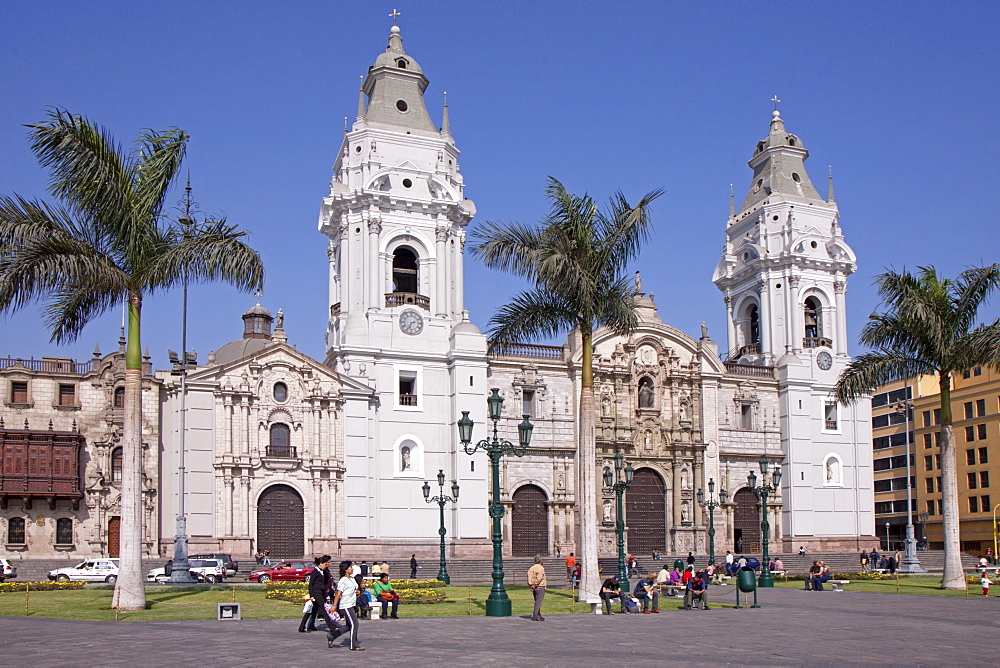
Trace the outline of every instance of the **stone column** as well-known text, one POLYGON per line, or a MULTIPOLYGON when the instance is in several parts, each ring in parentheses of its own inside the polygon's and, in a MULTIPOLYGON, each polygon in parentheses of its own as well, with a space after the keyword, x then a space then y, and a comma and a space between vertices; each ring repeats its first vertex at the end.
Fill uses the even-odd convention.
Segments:
POLYGON ((791 303, 791 316, 789 322, 789 328, 791 332, 791 343, 793 352, 801 352, 803 348, 804 328, 804 317, 803 306, 798 289, 799 279, 796 275, 788 278, 789 292, 789 300, 791 303))
POLYGON ((447 250, 446 244, 449 233, 449 227, 441 226, 435 229, 435 279, 434 302, 432 306, 432 312, 439 317, 447 317, 449 310, 447 304, 448 285, 447 260, 446 256, 447 250))
POLYGON ((726 307, 727 319, 728 352, 734 350, 738 345, 737 341, 733 307, 733 299, 728 294, 722 298, 726 307))
MULTIPOLYGON (((704 465, 697 455, 693 465, 693 491, 696 492, 701 488, 708 499, 708 490, 705 484, 704 475, 704 465)), ((693 525, 697 526, 701 526, 705 524, 704 517, 704 511, 697 502, 697 496, 692 496, 692 513, 693 525)))
POLYGON ((369 282, 368 311, 379 311, 382 305, 384 291, 380 280, 379 253, 379 239, 382 228, 381 221, 376 218, 367 220, 368 232, 368 278, 369 282))
POLYGON ((682 499, 681 471, 682 467, 682 463, 675 458, 672 463, 672 506, 671 510, 672 524, 677 526, 681 525, 682 519, 681 515, 682 499))
POLYGON ((455 264, 453 274, 455 284, 456 302, 455 315, 459 317, 464 309, 464 253, 465 237, 464 233, 460 232, 456 235, 455 244, 455 264))
POLYGON ((234 486, 234 481, 231 476, 227 475, 223 479, 224 486, 223 491, 225 508, 224 530, 226 536, 231 536, 235 535, 234 528, 234 510, 233 506, 234 486))
POLYGON ((847 349, 846 304, 846 282, 838 278, 834 284, 836 305, 834 310, 835 324, 835 334, 834 349, 837 355, 847 355, 847 349))
POLYGON ((341 311, 345 313, 351 310, 351 299, 353 295, 351 275, 350 240, 350 224, 345 222, 339 226, 340 238, 340 269, 341 311))
POLYGON ((771 303, 768 282, 766 279, 761 279, 757 285, 760 293, 761 305, 759 320, 761 337, 761 353, 773 354, 771 336, 771 328, 772 324, 771 313, 771 303))

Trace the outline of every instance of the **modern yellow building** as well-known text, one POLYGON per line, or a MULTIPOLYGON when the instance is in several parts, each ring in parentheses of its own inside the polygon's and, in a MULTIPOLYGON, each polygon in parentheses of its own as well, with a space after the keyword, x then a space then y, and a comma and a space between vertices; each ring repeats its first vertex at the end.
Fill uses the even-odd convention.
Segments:
MULTIPOLYGON (((940 397, 937 376, 924 377, 886 384, 875 391, 872 401, 876 528, 884 547, 887 533, 893 548, 901 547, 906 525, 906 461, 909 441, 914 522, 916 539, 932 549, 943 548, 940 469, 940 397), (912 410, 907 413, 907 401, 912 410)), ((978 556, 995 547, 995 512, 1000 518, 1000 487, 994 492, 993 485, 1000 485, 1000 372, 986 366, 954 377, 952 382, 951 407, 956 441, 961 549, 978 556)))

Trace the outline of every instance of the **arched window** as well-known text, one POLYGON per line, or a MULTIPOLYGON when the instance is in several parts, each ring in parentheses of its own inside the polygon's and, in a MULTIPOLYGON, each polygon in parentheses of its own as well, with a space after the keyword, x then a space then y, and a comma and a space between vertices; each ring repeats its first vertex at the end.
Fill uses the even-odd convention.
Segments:
POLYGON ((654 408, 654 387, 652 379, 648 377, 644 377, 640 379, 638 388, 639 398, 639 408, 654 408))
POLYGON ((25 537, 25 518, 15 517, 8 520, 7 542, 11 544, 23 544, 26 542, 25 537))
POLYGON ((288 389, 286 384, 278 381, 273 387, 273 395, 276 402, 283 403, 288 400, 288 389))
POLYGON ((822 336, 822 320, 821 307, 819 301, 814 297, 808 297, 804 303, 804 325, 805 323, 804 336, 808 339, 815 339, 822 336))
POLYGON ((760 343, 760 329, 759 310, 756 304, 750 306, 748 313, 749 331, 748 343, 752 345, 760 343))
POLYGON ((123 408, 125 400, 125 387, 117 387, 114 392, 114 408, 123 408))
POLYGON ((58 518, 56 524, 56 544, 63 545, 69 545, 73 544, 73 520, 69 518, 58 518))
POLYGON ((416 254, 412 249, 405 247, 399 247, 394 251, 392 266, 393 292, 418 293, 418 259, 416 254))
POLYGON ((277 423, 270 426, 270 437, 267 452, 268 456, 275 457, 296 457, 294 449, 290 444, 290 429, 288 425, 281 423, 277 423))
POLYGON ((123 447, 119 447, 112 450, 111 461, 111 483, 119 483, 122 481, 123 461, 123 447))

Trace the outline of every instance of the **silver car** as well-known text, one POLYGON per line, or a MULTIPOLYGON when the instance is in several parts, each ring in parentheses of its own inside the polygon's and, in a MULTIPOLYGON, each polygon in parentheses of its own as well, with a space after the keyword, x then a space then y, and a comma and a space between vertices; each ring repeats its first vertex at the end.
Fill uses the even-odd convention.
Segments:
POLYGON ((76 581, 116 583, 119 571, 119 559, 100 558, 87 560, 73 567, 56 569, 49 572, 48 579, 58 581, 76 581))

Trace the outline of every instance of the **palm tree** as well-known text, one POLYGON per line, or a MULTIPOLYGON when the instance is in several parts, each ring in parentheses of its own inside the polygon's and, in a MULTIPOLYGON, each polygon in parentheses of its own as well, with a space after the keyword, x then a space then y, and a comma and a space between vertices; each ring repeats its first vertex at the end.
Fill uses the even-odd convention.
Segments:
POLYGON ((604 326, 621 335, 635 330, 637 319, 630 282, 622 272, 647 238, 651 225, 648 206, 662 193, 658 189, 647 194, 633 207, 620 192, 613 196, 605 210, 600 209, 591 197, 571 195, 558 180, 550 178, 546 192, 553 205, 547 217, 537 225, 514 223, 486 222, 472 233, 472 253, 489 267, 522 276, 534 283, 534 287, 518 295, 494 314, 488 325, 491 354, 502 354, 510 345, 539 337, 549 337, 575 328, 582 338, 582 362, 579 410, 579 438, 576 455, 577 485, 576 507, 579 520, 579 544, 576 551, 583 563, 579 600, 598 599, 600 581, 598 577, 597 460, 594 426, 593 357, 592 337, 596 328, 604 326))
POLYGON ((933 267, 921 267, 918 273, 888 271, 877 278, 876 286, 886 308, 885 314, 874 314, 861 335, 861 342, 873 350, 851 362, 839 378, 835 390, 837 398, 842 404, 854 401, 885 383, 926 374, 938 376, 940 392, 941 471, 945 562, 941 586, 945 589, 965 589, 960 550, 956 451, 951 408, 951 376, 984 365, 1000 367, 1000 318, 989 325, 976 324, 978 308, 1000 287, 1000 264, 964 270, 955 280, 939 278, 933 267))
POLYGON ((180 168, 189 135, 176 128, 160 133, 148 130, 139 134, 135 151, 124 152, 107 131, 63 109, 52 109, 44 122, 29 127, 30 145, 40 164, 51 172, 49 192, 63 204, 56 206, 16 196, 0 197, 0 310, 15 311, 29 303, 44 300, 43 316, 56 344, 75 340, 89 321, 125 302, 129 316, 126 357, 121 510, 121 566, 112 606, 120 610, 145 609, 145 597, 141 566, 142 522, 141 487, 142 476, 141 445, 142 434, 140 317, 144 295, 174 287, 187 278, 195 281, 224 280, 245 291, 261 287, 264 273, 260 256, 243 242, 244 233, 220 220, 186 232, 162 216, 164 200, 180 168))

